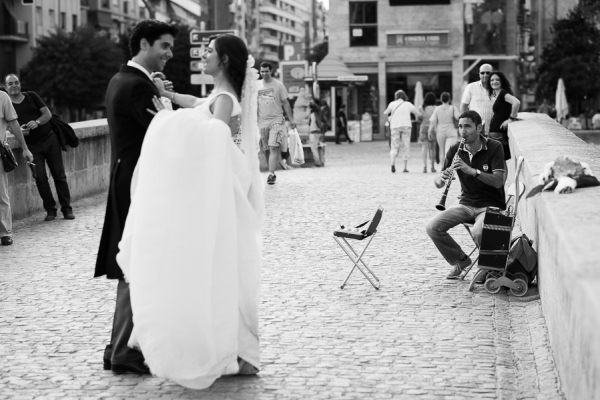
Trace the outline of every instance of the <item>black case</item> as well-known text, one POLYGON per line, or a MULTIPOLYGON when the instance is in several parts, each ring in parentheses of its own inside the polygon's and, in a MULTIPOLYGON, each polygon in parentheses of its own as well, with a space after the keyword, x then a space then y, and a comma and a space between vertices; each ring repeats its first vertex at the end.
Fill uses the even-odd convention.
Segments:
POLYGON ((478 263, 479 267, 493 268, 503 270, 506 266, 509 251, 513 220, 513 216, 506 215, 504 211, 494 207, 488 207, 484 219, 484 223, 480 248, 480 255, 478 263))

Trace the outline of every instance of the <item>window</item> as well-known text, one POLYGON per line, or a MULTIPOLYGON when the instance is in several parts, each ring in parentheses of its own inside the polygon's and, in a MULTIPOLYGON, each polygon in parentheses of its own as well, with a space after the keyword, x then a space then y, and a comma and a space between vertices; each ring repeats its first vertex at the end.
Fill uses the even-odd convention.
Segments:
POLYGON ((365 46, 377 46, 377 2, 370 1, 368 2, 350 2, 350 24, 349 28, 350 38, 350 47, 365 46))
POLYGON ((59 25, 62 30, 66 30, 66 14, 65 12, 61 12, 60 14, 60 18, 59 25))
POLYGON ((109 0, 102 0, 101 5, 102 8, 108 8, 106 9, 110 8, 109 0))
POLYGON ((50 27, 54 27, 56 26, 55 13, 53 9, 50 9, 49 12, 49 25, 50 27))
POLYGON ((89 0, 81 0, 81 6, 84 7, 89 7, 89 0))
POLYGON ((389 0, 390 6, 399 6, 420 5, 449 5, 451 4, 451 0, 389 0))
POLYGON ((75 30, 77 28, 78 24, 78 20, 77 15, 73 14, 72 17, 72 29, 75 30))
POLYGON ((129 12, 129 3, 128 1, 124 1, 123 4, 123 10, 124 14, 128 14, 129 12))

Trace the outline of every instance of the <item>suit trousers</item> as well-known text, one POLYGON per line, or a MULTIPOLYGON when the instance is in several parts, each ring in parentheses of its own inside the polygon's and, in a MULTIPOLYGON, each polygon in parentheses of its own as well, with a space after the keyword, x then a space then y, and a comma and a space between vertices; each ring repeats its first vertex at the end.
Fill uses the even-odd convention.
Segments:
POLYGON ((123 279, 119 279, 117 290, 116 305, 110 344, 106 346, 104 357, 104 361, 113 364, 122 364, 134 362, 144 358, 140 351, 128 347, 128 343, 133 327, 132 310, 130 300, 130 295, 129 284, 123 279))

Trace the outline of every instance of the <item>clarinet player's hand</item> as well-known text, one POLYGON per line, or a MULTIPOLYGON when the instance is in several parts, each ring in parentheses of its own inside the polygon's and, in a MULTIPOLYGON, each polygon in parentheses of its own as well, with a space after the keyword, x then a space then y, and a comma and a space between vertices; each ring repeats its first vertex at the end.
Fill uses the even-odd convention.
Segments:
POLYGON ((452 166, 455 170, 456 171, 460 170, 465 173, 469 174, 472 168, 467 164, 459 157, 457 157, 453 162, 452 166))
POLYGON ((452 172, 452 168, 448 168, 445 170, 441 171, 440 176, 440 177, 443 182, 447 182, 450 178, 451 180, 452 172))

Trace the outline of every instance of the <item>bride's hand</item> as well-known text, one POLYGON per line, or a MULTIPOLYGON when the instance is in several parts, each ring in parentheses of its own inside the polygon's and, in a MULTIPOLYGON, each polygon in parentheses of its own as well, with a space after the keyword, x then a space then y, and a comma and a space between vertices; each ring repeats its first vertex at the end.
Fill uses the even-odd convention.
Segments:
POLYGON ((147 109, 147 111, 154 115, 155 115, 162 110, 166 109, 165 108, 163 104, 157 96, 153 96, 152 101, 156 110, 156 111, 149 109, 147 109))
POLYGON ((163 96, 167 91, 165 87, 165 83, 162 79, 158 78, 154 78, 153 81, 161 96, 163 96))

